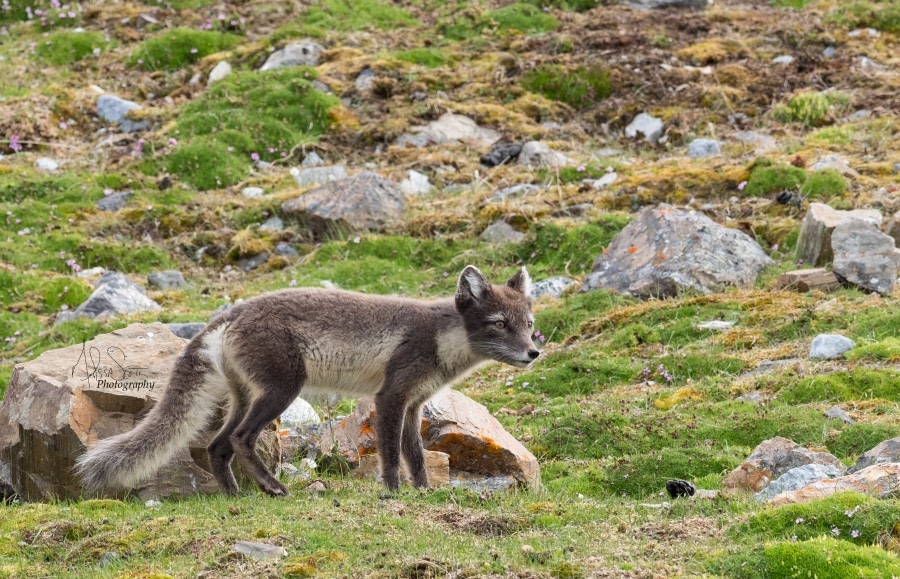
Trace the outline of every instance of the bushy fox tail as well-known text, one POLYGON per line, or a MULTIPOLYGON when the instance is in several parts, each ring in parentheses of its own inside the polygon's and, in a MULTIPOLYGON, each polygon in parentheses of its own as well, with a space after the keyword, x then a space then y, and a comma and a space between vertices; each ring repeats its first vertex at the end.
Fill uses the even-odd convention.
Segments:
POLYGON ((180 449, 186 447, 194 436, 206 427, 220 400, 222 383, 216 362, 210 358, 212 352, 218 353, 218 347, 205 348, 204 340, 221 340, 221 331, 210 332, 215 324, 211 324, 191 341, 176 361, 167 387, 160 401, 133 430, 99 441, 76 460, 75 471, 87 489, 94 492, 106 488, 132 488, 152 475, 180 449))

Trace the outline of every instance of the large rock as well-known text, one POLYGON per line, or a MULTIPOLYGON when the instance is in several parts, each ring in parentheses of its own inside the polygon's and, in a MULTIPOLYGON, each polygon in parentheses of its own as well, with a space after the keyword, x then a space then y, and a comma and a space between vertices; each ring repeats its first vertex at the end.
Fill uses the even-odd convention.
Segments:
POLYGON ((532 283, 531 294, 532 299, 537 299, 546 296, 558 298, 569 288, 577 284, 576 280, 563 276, 557 276, 545 279, 532 283))
POLYGON ((161 306, 153 300, 146 296, 144 289, 131 282, 125 275, 117 272, 105 272, 97 282, 95 290, 87 300, 77 307, 72 317, 86 317, 90 318, 107 317, 149 311, 161 310, 161 306))
POLYGON ((753 239, 740 231, 720 226, 701 213, 677 209, 667 205, 646 208, 618 234, 608 248, 596 261, 582 288, 585 291, 608 288, 643 298, 673 296, 684 290, 698 291, 704 293, 719 291, 730 286, 745 287, 753 284, 761 270, 774 263, 753 239))
POLYGON ((837 225, 832 235, 831 244, 834 257, 832 268, 834 273, 841 279, 863 289, 886 295, 893 293, 900 268, 900 250, 895 245, 893 238, 881 232, 872 224, 860 221, 852 220, 837 225))
POLYGON ((841 356, 856 346, 855 342, 847 337, 836 334, 819 334, 812 342, 809 356, 813 359, 833 359, 841 356))
POLYGON ((97 101, 97 115, 103 120, 109 123, 117 123, 121 131, 128 133, 145 130, 148 127, 146 121, 137 121, 129 119, 128 115, 130 111, 143 109, 140 105, 111 94, 104 94, 99 97, 97 101))
POLYGON ((310 190, 299 197, 286 201, 282 205, 282 210, 287 214, 295 216, 309 227, 315 235, 321 235, 329 232, 355 230, 380 230, 401 216, 406 207, 406 198, 395 183, 375 173, 365 172, 360 174, 310 190))
MULTIPOLYGON (((421 429, 424 447, 428 450, 448 454, 450 469, 489 477, 509 476, 522 483, 536 487, 540 485, 540 472, 537 460, 525 447, 509 434, 484 406, 453 390, 446 390, 436 396, 424 406, 421 429)), ((337 452, 354 468, 359 465, 360 457, 376 453, 375 405, 373 398, 363 398, 351 415, 337 423, 320 427, 319 449, 326 453, 337 452)))
MULTIPOLYGON (((426 470, 430 487, 438 488, 450 485, 450 472, 449 455, 443 452, 425 450, 424 453, 426 470)), ((380 459, 379 454, 368 454, 360 457, 358 468, 354 472, 355 476, 374 478, 377 482, 382 482, 380 459)), ((409 473, 406 463, 401 461, 401 477, 407 484, 411 483, 412 478, 409 473)))
POLYGON ((480 236, 481 239, 493 245, 504 245, 508 243, 517 243, 525 238, 525 234, 515 230, 512 226, 502 220, 498 220, 488 225, 482 232, 480 236))
POLYGON ((133 195, 132 191, 124 191, 112 193, 97 201, 96 206, 102 211, 116 212, 124 207, 133 195))
MULTIPOLYGON (((24 500, 77 499, 86 493, 72 471, 76 458, 95 441, 131 430, 157 402, 165 391, 173 364, 187 341, 173 335, 164 323, 134 324, 108 334, 99 335, 85 343, 45 352, 34 360, 16 365, 4 398, 0 404, 0 482, 10 485, 24 500)), ((144 500, 169 496, 188 496, 203 492, 217 492, 217 486, 209 471, 205 448, 221 422, 217 419, 208 430, 180 451, 151 478, 132 491, 144 500)), ((271 469, 280 461, 280 445, 274 427, 263 432, 258 445, 261 456, 271 469)), ((126 491, 108 491, 106 496, 124 496, 126 491)))
POLYGON ((423 147, 431 145, 464 144, 479 147, 486 147, 501 139, 501 134, 494 130, 479 126, 475 121, 468 117, 452 113, 445 113, 441 117, 425 126, 412 128, 413 134, 407 133, 399 137, 395 144, 399 146, 406 146, 423 147))
POLYGON ((822 203, 811 203, 802 223, 797 245, 797 259, 802 260, 805 264, 815 266, 823 266, 832 261, 833 257, 831 240, 834 229, 838 224, 853 220, 858 220, 870 223, 878 227, 882 221, 882 214, 875 210, 860 210, 844 211, 834 209, 822 203))
POLYGON ((722 143, 717 140, 705 138, 699 138, 692 141, 688 146, 687 152, 689 157, 694 158, 702 158, 717 155, 721 152, 722 143))
POLYGON ((766 501, 781 493, 802 488, 813 482, 828 478, 840 477, 842 473, 834 466, 811 463, 794 468, 781 475, 778 479, 772 482, 761 491, 753 496, 758 501, 766 501))
POLYGON ((779 505, 803 503, 824 498, 839 492, 853 491, 870 495, 881 498, 886 498, 897 493, 900 488, 900 463, 891 463, 877 464, 867 467, 857 472, 836 478, 827 478, 813 482, 799 489, 785 492, 775 496, 769 500, 770 504, 779 505))
POLYGON ((232 66, 226 61, 223 60, 218 63, 209 73, 207 81, 207 87, 231 74, 233 70, 232 66))
POLYGON ((564 154, 554 150, 545 144, 537 141, 528 141, 522 147, 518 159, 519 164, 527 167, 536 168, 544 166, 551 167, 561 167, 571 164, 572 160, 564 154))
POLYGON ((310 66, 314 67, 318 65, 320 54, 324 51, 324 47, 312 41, 301 41, 287 45, 283 49, 273 52, 259 70, 264 71, 280 67, 301 66, 310 66))
POLYGON ((842 474, 845 469, 843 465, 836 457, 828 453, 811 451, 788 439, 781 437, 776 437, 761 443, 756 447, 747 460, 736 468, 723 479, 723 486, 728 490, 742 490, 758 492, 767 486, 769 482, 780 477, 791 469, 808 464, 817 464, 834 467, 842 474))
POLYGON ((860 456, 856 463, 847 471, 849 475, 876 464, 895 463, 900 463, 900 436, 880 443, 870 450, 860 456))

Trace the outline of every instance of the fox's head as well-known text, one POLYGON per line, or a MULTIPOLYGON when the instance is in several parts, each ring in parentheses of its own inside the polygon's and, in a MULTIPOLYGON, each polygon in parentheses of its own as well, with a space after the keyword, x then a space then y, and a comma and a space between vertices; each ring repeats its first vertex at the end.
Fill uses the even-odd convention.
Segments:
POLYGON ((539 356, 539 351, 535 349, 532 337, 534 330, 534 317, 531 312, 532 300, 530 296, 531 286, 530 278, 525 268, 521 268, 505 285, 492 285, 476 267, 469 265, 460 274, 455 298, 456 308, 463 317, 470 345, 475 351, 489 358, 519 367, 526 367, 539 356))

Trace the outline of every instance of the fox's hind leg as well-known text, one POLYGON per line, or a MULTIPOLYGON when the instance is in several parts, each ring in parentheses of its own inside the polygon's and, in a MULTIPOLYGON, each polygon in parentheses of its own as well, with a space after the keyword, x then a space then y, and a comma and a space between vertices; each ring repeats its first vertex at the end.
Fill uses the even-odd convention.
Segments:
POLYGON ((413 485, 419 488, 425 488, 429 486, 425 463, 421 433, 421 410, 423 405, 420 401, 409 405, 405 412, 403 420, 403 426, 401 444, 402 455, 406 462, 411 476, 413 485))
POLYGON ((234 447, 230 437, 244 418, 249 408, 249 397, 244 386, 234 379, 229 379, 229 387, 231 395, 228 411, 224 424, 207 448, 213 474, 223 492, 229 496, 235 495, 239 489, 231 468, 232 459, 235 453, 234 447))

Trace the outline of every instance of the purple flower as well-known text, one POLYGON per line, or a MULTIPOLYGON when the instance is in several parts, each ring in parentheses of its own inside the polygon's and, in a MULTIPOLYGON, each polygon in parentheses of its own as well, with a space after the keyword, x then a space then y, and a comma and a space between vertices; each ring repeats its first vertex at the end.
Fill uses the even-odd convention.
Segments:
POLYGON ((801 517, 795 520, 795 524, 802 524, 804 521, 805 520, 801 517))
POLYGON ((840 535, 840 529, 835 526, 833 526, 831 530, 832 535, 833 535, 836 537, 840 535))
POLYGON ((579 172, 584 172, 586 169, 585 165, 581 164, 583 165, 578 166, 576 170, 579 172))
POLYGON ((798 540, 797 535, 792 535, 791 538, 791 542, 796 542, 798 540))
POLYGON ((851 533, 851 537, 855 539, 860 537, 860 532, 857 530, 852 530, 851 533))
POLYGON ((742 182, 738 184, 737 188, 739 189, 737 190, 743 191, 747 185, 747 181, 742 181, 742 182))
POLYGON ((298 284, 297 283, 296 279, 292 279, 289 284, 290 287, 294 287, 298 284))
POLYGON ((260 161, 260 156, 257 152, 253 152, 250 156, 252 161, 256 162, 260 161))
POLYGON ((10 149, 17 153, 23 150, 23 146, 20 143, 20 137, 17 135, 12 135, 9 140, 10 144, 10 149))
POLYGON ((169 138, 168 140, 168 144, 172 146, 174 146, 177 144, 177 140, 174 138, 169 138))

